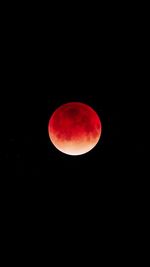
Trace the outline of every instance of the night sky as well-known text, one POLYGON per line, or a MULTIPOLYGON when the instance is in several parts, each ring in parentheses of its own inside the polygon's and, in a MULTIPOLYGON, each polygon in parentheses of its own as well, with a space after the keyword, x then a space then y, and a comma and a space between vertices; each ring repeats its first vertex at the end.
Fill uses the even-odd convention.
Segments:
MULTIPOLYGON (((136 70, 132 63, 136 61, 136 51, 133 50, 134 42, 128 45, 128 40, 125 36, 125 24, 118 25, 114 18, 112 25, 109 21, 101 21, 96 25, 97 18, 93 27, 89 22, 86 26, 83 20, 81 24, 72 23, 70 26, 65 19, 62 25, 58 22, 52 24, 48 33, 48 26, 44 28, 39 21, 35 22, 31 20, 29 25, 23 21, 20 25, 17 20, 12 24, 5 25, 8 29, 6 38, 4 40, 5 52, 4 71, 4 90, 2 102, 6 101, 5 110, 2 109, 4 125, 2 143, 5 173, 13 174, 16 179, 20 177, 32 177, 29 183, 36 181, 44 187, 48 188, 50 183, 71 183, 75 185, 89 183, 99 189, 99 183, 109 184, 110 188, 121 181, 120 177, 133 163, 132 154, 138 155, 135 151, 143 150, 143 141, 140 137, 142 133, 141 127, 136 128, 140 123, 142 115, 139 103, 142 108, 142 97, 138 92, 134 93, 136 70), (62 154, 54 148, 49 139, 47 129, 49 119, 56 108, 63 104, 72 101, 79 101, 89 105, 97 112, 101 119, 103 130, 99 144, 90 153, 75 158, 62 154)), ((130 40, 134 41, 133 36, 129 33, 130 40)))
POLYGON ((13 203, 21 203, 19 210, 27 206, 30 212, 35 214, 40 213, 46 221, 46 225, 51 221, 56 224, 65 217, 76 222, 80 219, 83 227, 86 220, 91 221, 91 216, 95 222, 96 230, 101 220, 102 227, 113 236, 115 229, 121 229, 122 221, 126 219, 127 209, 132 216, 136 209, 135 202, 141 201, 135 198, 139 193, 144 166, 144 142, 143 128, 145 124, 143 117, 144 110, 143 95, 135 88, 140 88, 142 79, 137 73, 137 51, 134 43, 136 31, 126 31, 126 23, 118 23, 118 19, 112 16, 95 17, 91 20, 69 23, 67 19, 61 21, 45 18, 42 22, 31 18, 30 23, 25 20, 21 21, 22 16, 20 13, 19 24, 17 18, 10 22, 5 22, 3 46, 4 61, 2 75, 4 79, 3 88, 3 94, 1 98, 1 120, 4 125, 1 130, 1 147, 0 156, 3 176, 4 190, 13 203), (69 156, 60 152, 51 144, 48 134, 48 120, 57 107, 65 103, 77 101, 90 105, 99 114, 102 124, 102 133, 100 141, 95 148, 85 155, 77 156, 69 156), (55 220, 51 218, 50 213, 60 218, 55 220), (111 219, 111 226, 108 224, 111 219))

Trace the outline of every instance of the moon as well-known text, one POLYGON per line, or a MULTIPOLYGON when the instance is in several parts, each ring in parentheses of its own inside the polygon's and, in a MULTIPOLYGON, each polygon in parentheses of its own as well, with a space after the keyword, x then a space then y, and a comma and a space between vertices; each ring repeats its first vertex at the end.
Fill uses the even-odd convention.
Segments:
POLYGON ((92 109, 89 105, 83 103, 77 102, 71 102, 62 105, 56 109, 52 115, 49 120, 48 127, 48 131, 49 137, 53 145, 60 151, 66 154, 71 155, 81 155, 87 153, 95 147, 99 140, 101 135, 102 129, 101 121, 96 111, 92 109))

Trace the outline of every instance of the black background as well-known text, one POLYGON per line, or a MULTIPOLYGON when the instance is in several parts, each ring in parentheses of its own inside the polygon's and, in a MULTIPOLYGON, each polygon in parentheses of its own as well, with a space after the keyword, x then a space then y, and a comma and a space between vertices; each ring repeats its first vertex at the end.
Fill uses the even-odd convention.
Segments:
MULTIPOLYGON (((44 226, 48 235, 48 223, 57 228, 57 234, 63 235, 64 231, 73 231, 73 235, 78 236, 82 233, 84 240, 92 237, 91 230, 87 236, 88 227, 92 228, 93 235, 101 235, 105 243, 108 237, 113 240, 116 232, 119 243, 120 234, 127 235, 133 219, 141 202, 139 190, 143 173, 143 161, 141 157, 144 153, 143 134, 141 124, 143 120, 143 96, 139 90, 143 77, 138 72, 138 65, 141 59, 137 55, 136 28, 134 23, 129 25, 122 12, 115 14, 111 9, 96 15, 88 13, 77 15, 71 14, 59 16, 56 11, 55 15, 45 16, 36 12, 26 15, 21 12, 16 16, 12 16, 10 20, 3 21, 4 28, 3 49, 2 53, 4 58, 2 74, 4 82, 1 101, 2 119, 4 126, 1 131, 1 157, 4 188, 6 195, 4 203, 8 202, 9 210, 13 217, 18 215, 28 221, 29 216, 32 222, 37 220, 44 226), (62 104, 72 101, 77 101, 87 103, 96 110, 102 120, 102 135, 99 143, 93 150, 82 156, 74 157, 66 155, 56 150, 49 140, 47 128, 49 119, 54 110, 62 104)), ((36 227, 33 222, 33 233, 36 227)))

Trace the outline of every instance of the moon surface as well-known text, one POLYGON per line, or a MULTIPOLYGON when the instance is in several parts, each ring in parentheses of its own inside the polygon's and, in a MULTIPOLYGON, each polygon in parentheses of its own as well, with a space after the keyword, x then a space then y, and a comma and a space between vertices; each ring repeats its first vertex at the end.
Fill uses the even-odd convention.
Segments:
POLYGON ((101 135, 102 128, 100 119, 98 115, 91 107, 86 104, 78 102, 69 102, 71 103, 64 104, 57 108, 54 112, 50 118, 48 125, 48 133, 51 141, 56 148, 60 151, 66 154, 71 155, 80 155, 88 152, 95 147, 99 140, 101 135))

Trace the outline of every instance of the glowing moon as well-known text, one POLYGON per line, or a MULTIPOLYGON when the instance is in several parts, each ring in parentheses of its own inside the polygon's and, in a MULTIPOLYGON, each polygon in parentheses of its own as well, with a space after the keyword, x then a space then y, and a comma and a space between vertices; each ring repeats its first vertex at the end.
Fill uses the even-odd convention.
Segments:
POLYGON ((55 110, 50 119, 48 125, 48 131, 50 139, 54 146, 60 151, 66 154, 71 155, 80 155, 86 153, 95 147, 99 140, 101 135, 102 128, 100 119, 97 113, 89 106, 85 104, 78 102, 69 102, 71 103, 64 104, 55 110))

